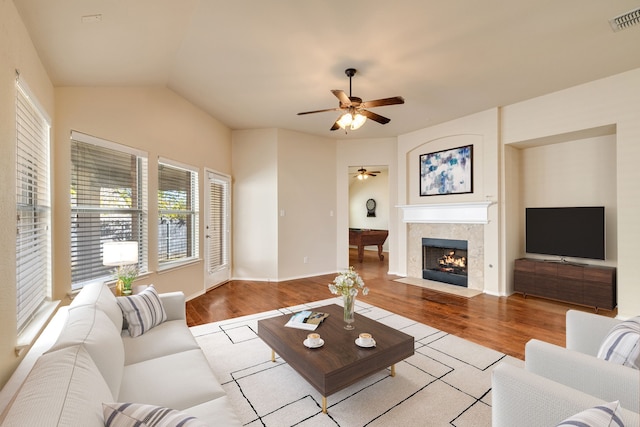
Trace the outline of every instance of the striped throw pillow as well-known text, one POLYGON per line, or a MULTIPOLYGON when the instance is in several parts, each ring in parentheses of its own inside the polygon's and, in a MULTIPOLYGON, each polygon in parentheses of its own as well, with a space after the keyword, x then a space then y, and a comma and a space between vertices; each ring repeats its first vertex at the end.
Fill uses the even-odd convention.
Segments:
POLYGON ((597 357, 604 360, 630 367, 636 369, 640 369, 640 316, 621 322, 613 327, 602 342, 597 357))
POLYGON ((104 423, 105 427, 207 427, 207 425, 194 417, 177 410, 152 405, 133 403, 103 403, 103 409, 104 423))
POLYGON ((563 421, 555 427, 625 427, 620 417, 619 410, 620 406, 618 401, 614 401, 585 410, 563 421))
POLYGON ((128 330, 132 338, 141 335, 158 325, 167 320, 167 316, 161 301, 153 285, 150 285, 139 294, 123 297, 118 297, 117 301, 123 313, 123 315, 128 325, 128 330))

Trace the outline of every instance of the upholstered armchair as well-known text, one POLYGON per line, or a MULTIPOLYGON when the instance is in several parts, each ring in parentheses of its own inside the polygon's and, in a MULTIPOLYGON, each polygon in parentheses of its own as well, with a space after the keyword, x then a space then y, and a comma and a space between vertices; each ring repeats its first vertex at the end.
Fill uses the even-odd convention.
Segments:
POLYGON ((566 348, 533 339, 527 343, 525 351, 525 370, 534 373, 607 401, 619 400, 623 408, 640 413, 640 370, 599 359, 598 352, 608 333, 620 320, 586 312, 569 310, 566 317, 566 348))
POLYGON ((620 414, 625 426, 640 426, 640 370, 600 359, 597 355, 603 342, 613 327, 622 321, 590 313, 571 310, 566 315, 566 348, 534 339, 527 343, 525 351, 525 369, 503 363, 495 367, 492 376, 492 427, 523 426, 544 426, 555 425, 577 413, 608 402, 619 401, 621 407, 620 414))

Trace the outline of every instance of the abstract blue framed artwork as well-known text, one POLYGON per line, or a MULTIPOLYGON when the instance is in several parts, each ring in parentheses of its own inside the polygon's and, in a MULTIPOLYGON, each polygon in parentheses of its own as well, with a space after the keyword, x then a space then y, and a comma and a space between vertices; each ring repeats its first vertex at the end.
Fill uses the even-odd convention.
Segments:
POLYGON ((420 196, 426 196, 471 193, 473 192, 473 178, 472 165, 473 145, 469 145, 421 155, 420 156, 420 196))

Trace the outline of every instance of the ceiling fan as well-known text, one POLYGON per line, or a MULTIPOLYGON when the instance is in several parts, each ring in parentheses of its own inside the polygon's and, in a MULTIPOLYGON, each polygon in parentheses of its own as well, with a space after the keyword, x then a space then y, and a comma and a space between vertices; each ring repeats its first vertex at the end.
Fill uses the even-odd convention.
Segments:
POLYGON ((333 131, 341 128, 346 130, 347 127, 353 130, 357 129, 363 125, 367 118, 375 121, 383 125, 390 122, 389 118, 380 115, 367 110, 367 108, 400 104, 404 104, 404 99, 399 96, 368 101, 362 101, 361 98, 353 96, 351 92, 352 86, 352 78, 356 73, 356 68, 347 68, 344 73, 349 77, 349 96, 347 96, 343 90, 334 90, 330 91, 339 99, 339 106, 334 108, 303 112, 297 113, 300 115, 332 111, 345 111, 336 121, 333 125, 330 130, 333 131))
POLYGON ((366 179, 370 176, 374 177, 378 175, 377 174, 381 173, 381 171, 368 171, 363 167, 361 167, 354 176, 354 178, 356 178, 360 180, 366 179))

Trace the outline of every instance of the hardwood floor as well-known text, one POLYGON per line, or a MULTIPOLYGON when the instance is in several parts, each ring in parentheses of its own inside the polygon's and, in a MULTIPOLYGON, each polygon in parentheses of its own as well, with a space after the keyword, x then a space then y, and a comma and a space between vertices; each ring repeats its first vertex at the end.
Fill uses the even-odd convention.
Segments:
MULTIPOLYGON (((393 281, 398 277, 387 274, 388 268, 387 256, 381 263, 375 251, 365 251, 364 262, 358 263, 356 249, 350 249, 350 261, 370 289, 369 296, 358 296, 361 300, 441 330, 497 350, 523 360, 526 341, 535 338, 560 345, 565 343, 565 312, 570 309, 594 311, 588 308, 530 297, 524 298, 518 294, 507 297, 497 297, 484 294, 469 299, 393 281)), ((336 274, 332 274, 290 281, 276 282, 231 281, 187 302, 187 324, 192 326, 333 297, 327 286, 334 278, 336 274)), ((614 317, 617 311, 602 311, 598 314, 614 317)))

